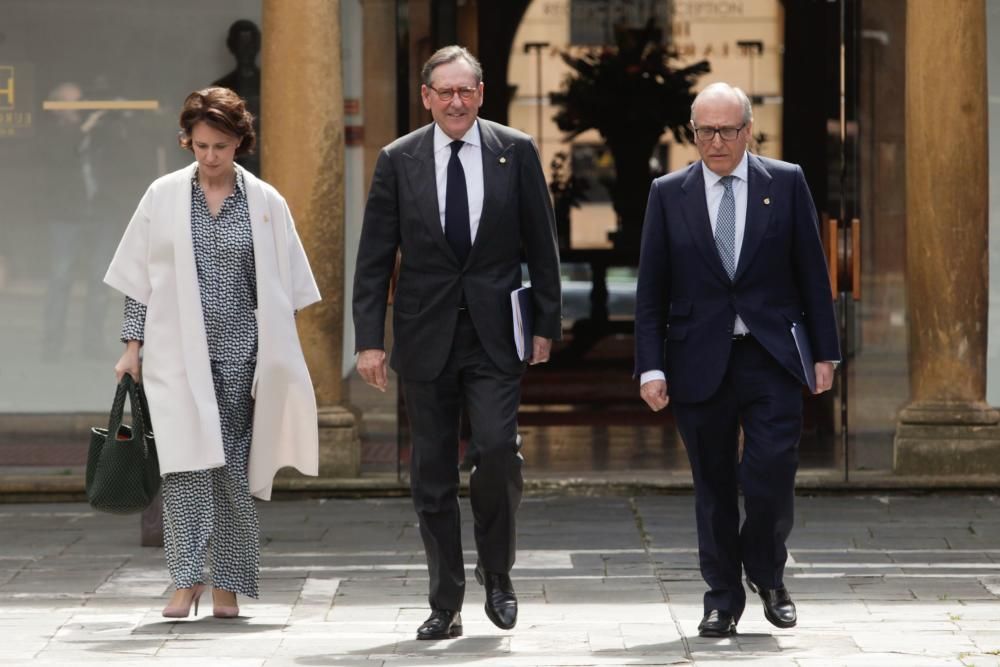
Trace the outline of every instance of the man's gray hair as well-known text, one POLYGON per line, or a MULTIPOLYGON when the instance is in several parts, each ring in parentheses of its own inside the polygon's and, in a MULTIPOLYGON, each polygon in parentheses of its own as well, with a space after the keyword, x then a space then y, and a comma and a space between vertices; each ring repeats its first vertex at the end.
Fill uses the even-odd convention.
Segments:
POLYGON ((427 61, 424 65, 421 72, 422 83, 427 86, 431 86, 431 78, 433 70, 439 66, 451 63, 461 58, 470 64, 473 70, 477 85, 482 82, 483 71, 480 63, 466 48, 456 45, 450 45, 437 50, 427 61))
POLYGON ((737 98, 741 105, 743 110, 743 123, 749 123, 753 120, 752 106, 749 98, 741 89, 724 82, 718 82, 709 85, 697 94, 691 106, 691 122, 694 123, 694 116, 695 108, 702 97, 710 94, 714 95, 720 92, 727 92, 737 98))

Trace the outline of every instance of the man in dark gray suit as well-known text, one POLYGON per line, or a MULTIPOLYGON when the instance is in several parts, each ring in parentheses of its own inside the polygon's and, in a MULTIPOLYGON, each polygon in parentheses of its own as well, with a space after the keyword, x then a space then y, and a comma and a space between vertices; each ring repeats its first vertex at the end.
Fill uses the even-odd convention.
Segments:
POLYGON ((421 99, 435 121, 399 139, 382 150, 376 164, 365 213, 355 276, 353 309, 359 372, 367 383, 384 392, 387 384, 384 326, 387 295, 397 251, 402 255, 394 301, 392 368, 399 374, 412 433, 411 488, 429 566, 431 615, 417 630, 417 639, 440 639, 461 636, 465 575, 460 534, 458 450, 460 414, 466 411, 476 445, 470 489, 477 552, 476 579, 486 587, 486 614, 496 626, 509 630, 517 621, 517 601, 509 576, 515 557, 515 515, 522 494, 521 458, 517 450, 517 415, 524 364, 517 355, 512 332, 511 291, 521 286, 521 256, 526 257, 533 289, 534 334, 531 364, 548 361, 552 341, 561 335, 559 264, 553 212, 538 153, 530 136, 476 116, 483 100, 482 70, 477 60, 464 48, 450 45, 434 53, 422 70, 421 99))

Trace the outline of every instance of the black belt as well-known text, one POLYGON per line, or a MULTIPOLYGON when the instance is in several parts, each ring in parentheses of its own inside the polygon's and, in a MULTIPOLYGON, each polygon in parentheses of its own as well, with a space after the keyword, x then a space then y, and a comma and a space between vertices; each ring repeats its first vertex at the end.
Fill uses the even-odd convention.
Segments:
POLYGON ((741 334, 734 334, 731 339, 735 342, 742 341, 746 341, 752 337, 750 333, 746 332, 741 334))

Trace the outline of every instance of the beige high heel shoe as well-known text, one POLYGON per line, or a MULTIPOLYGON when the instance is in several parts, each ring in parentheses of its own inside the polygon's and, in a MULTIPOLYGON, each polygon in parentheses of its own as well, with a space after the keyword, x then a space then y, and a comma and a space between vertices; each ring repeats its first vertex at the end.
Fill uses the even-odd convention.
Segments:
POLYGON ((204 584, 199 583, 187 590, 191 590, 191 595, 187 600, 186 604, 172 605, 167 605, 162 612, 162 617, 173 618, 185 618, 189 616, 193 604, 194 610, 194 615, 197 616, 199 603, 200 598, 204 590, 204 584))
POLYGON ((212 594, 213 596, 213 616, 217 618, 235 618, 239 616, 239 609, 238 605, 221 605, 216 602, 215 595, 216 591, 231 593, 233 596, 234 602, 236 597, 235 593, 213 588, 212 594))

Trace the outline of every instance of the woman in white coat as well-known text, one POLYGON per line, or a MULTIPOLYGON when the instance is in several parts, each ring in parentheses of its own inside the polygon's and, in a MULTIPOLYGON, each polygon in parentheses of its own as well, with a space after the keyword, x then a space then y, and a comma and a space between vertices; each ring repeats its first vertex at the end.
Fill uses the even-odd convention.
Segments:
POLYGON ((194 164, 157 179, 147 190, 127 228, 104 280, 127 296, 121 337, 127 348, 114 368, 119 379, 127 372, 144 384, 157 441, 162 484, 165 556, 176 591, 162 614, 168 617, 187 617, 210 580, 215 617, 238 616, 237 594, 256 599, 259 593, 259 525, 253 496, 269 500, 274 475, 282 466, 292 466, 306 474, 318 473, 318 439, 315 397, 295 328, 294 313, 321 298, 282 195, 233 161, 254 148, 252 117, 241 98, 228 88, 212 87, 188 95, 180 117, 180 145, 194 153, 194 164))

